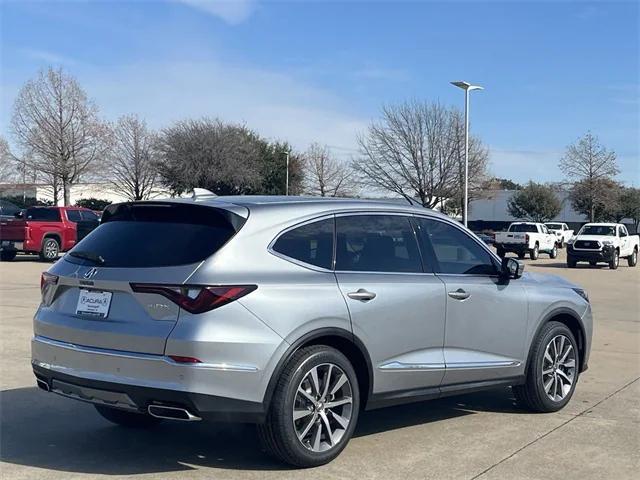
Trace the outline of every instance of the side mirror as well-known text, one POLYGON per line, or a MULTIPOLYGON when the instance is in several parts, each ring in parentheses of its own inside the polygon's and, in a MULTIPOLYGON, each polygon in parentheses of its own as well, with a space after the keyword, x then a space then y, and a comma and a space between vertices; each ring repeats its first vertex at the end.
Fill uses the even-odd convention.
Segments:
POLYGON ((15 218, 20 219, 24 217, 24 211, 19 211, 14 214, 14 216, 15 218))
POLYGON ((506 257, 502 259, 501 271, 503 278, 511 278, 516 279, 521 277, 523 273, 524 269, 524 264, 513 258, 506 257))

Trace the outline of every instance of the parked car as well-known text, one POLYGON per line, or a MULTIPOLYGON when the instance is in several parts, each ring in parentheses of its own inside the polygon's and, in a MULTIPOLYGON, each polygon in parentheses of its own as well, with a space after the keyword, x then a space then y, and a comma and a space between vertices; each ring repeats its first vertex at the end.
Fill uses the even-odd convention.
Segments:
POLYGON ((13 260, 19 252, 39 254, 41 261, 51 261, 57 259, 59 253, 69 250, 80 240, 98 225, 98 219, 93 211, 79 207, 31 207, 17 214, 17 218, 0 221, 0 260, 5 261, 13 260))
POLYGON ((629 235, 625 225, 612 223, 588 223, 583 226, 578 233, 567 245, 567 264, 569 268, 574 268, 578 262, 587 261, 594 267, 598 262, 607 262, 610 269, 618 269, 620 258, 626 258, 629 266, 634 267, 637 263, 639 244, 639 235, 629 235))
POLYGON ((568 241, 573 237, 574 231, 570 229, 566 223, 549 222, 545 224, 548 230, 552 233, 556 235, 559 248, 564 248, 568 241))
POLYGON ((532 260, 536 260, 541 252, 548 253, 552 259, 557 257, 558 241, 555 234, 549 232, 546 226, 542 223, 524 222, 514 222, 509 227, 507 232, 497 232, 495 235, 495 245, 497 252, 500 257, 504 257, 507 252, 516 253, 520 259, 523 259, 528 252, 532 260))
POLYGON ((592 313, 586 292, 556 275, 523 274, 524 265, 512 258, 500 259, 472 233, 444 215, 422 208, 375 201, 242 196, 125 203, 107 207, 100 226, 42 275, 42 302, 35 315, 31 360, 39 388, 67 397, 92 402, 99 414, 118 425, 146 427, 165 419, 186 421, 213 420, 255 422, 265 448, 281 460, 304 468, 329 462, 341 452, 353 434, 360 411, 512 384, 517 400, 532 411, 549 412, 563 409, 574 393, 580 373, 587 369, 592 335, 592 313))
POLYGON ((21 211, 21 208, 9 201, 0 198, 0 221, 5 220, 11 220, 16 217, 14 216, 21 211))

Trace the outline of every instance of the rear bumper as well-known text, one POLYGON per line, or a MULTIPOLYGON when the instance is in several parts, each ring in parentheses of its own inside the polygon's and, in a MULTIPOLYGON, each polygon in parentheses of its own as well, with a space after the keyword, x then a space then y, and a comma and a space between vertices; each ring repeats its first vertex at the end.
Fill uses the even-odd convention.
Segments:
POLYGON ((567 255, 570 256, 577 261, 587 261, 608 262, 612 260, 613 256, 615 250, 614 247, 605 245, 601 250, 576 250, 572 245, 568 245, 567 250, 567 255))
POLYGON ((24 249, 24 245, 22 241, 20 241, 4 240, 0 242, 0 250, 7 250, 12 251, 16 250, 20 251, 24 249))
POLYGON ((91 403, 146 413, 149 405, 159 405, 182 408, 203 419, 213 421, 221 421, 255 423, 263 423, 265 416, 264 404, 217 396, 110 382, 98 381, 64 374, 34 363, 32 368, 39 383, 44 382, 49 390, 67 397, 91 403))
POLYGON ((529 248, 527 244, 505 243, 494 243, 495 247, 503 250, 507 252, 516 253, 525 253, 529 251, 529 248))
POLYGON ((69 385, 97 391, 89 395, 77 394, 64 396, 99 404, 110 404, 116 407, 146 412, 149 405, 156 404, 185 408, 201 418, 215 421, 263 422, 266 408, 263 403, 264 393, 261 389, 263 373, 257 368, 249 365, 179 364, 162 355, 141 354, 79 346, 37 336, 32 339, 32 366, 37 378, 45 382, 50 390, 56 391, 54 382, 62 382, 69 385))

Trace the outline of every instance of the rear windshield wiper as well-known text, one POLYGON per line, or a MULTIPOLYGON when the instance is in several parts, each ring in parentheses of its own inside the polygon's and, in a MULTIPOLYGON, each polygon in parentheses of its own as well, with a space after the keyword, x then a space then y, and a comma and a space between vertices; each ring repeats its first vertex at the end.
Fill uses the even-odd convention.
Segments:
POLYGON ((68 254, 71 256, 82 259, 91 261, 99 265, 104 265, 105 261, 103 257, 97 254, 91 252, 85 251, 72 251, 68 254))

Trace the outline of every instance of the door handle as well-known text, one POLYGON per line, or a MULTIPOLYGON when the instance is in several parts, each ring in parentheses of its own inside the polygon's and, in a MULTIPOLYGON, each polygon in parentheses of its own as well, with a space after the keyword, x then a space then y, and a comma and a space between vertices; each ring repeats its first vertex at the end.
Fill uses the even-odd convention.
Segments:
POLYGON ((354 292, 347 293, 347 296, 352 299, 362 301, 364 302, 369 301, 375 298, 377 294, 373 293, 361 288, 354 292))
POLYGON ((467 292, 461 288, 460 288, 455 291, 448 292, 448 295, 452 298, 458 300, 464 300, 470 297, 470 293, 467 292))

